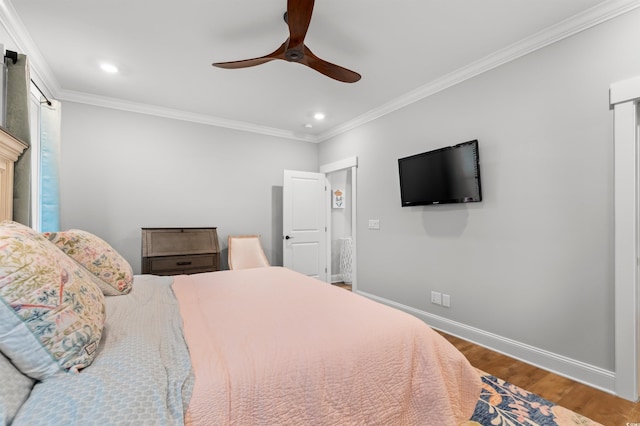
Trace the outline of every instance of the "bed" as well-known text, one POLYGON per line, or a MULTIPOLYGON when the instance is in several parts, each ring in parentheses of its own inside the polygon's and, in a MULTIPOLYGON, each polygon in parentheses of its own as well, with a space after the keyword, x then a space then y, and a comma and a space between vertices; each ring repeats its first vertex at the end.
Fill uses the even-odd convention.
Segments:
MULTIPOLYGON (((63 273, 56 269, 50 277, 62 277, 65 286, 53 285, 61 291, 77 287, 98 322, 73 329, 83 330, 82 339, 74 337, 76 353, 56 358, 60 351, 49 349, 50 341, 40 339, 33 350, 48 349, 47 362, 35 369, 7 336, 17 333, 0 324, 0 421, 17 425, 47 424, 252 425, 457 425, 472 416, 481 388, 478 373, 453 346, 417 318, 397 310, 282 267, 270 267, 167 277, 121 274, 114 273, 114 262, 105 261, 104 257, 118 260, 115 271, 121 270, 124 261, 101 240, 89 235, 89 249, 65 242, 5 223, 0 229, 0 322, 34 304, 10 301, 11 287, 24 272, 23 260, 36 250, 38 258, 61 265, 63 273), (14 253, 25 248, 25 238, 37 241, 18 257, 14 253), (46 246, 46 257, 33 247, 46 246), (102 270, 108 262, 112 266, 108 274, 102 270), (93 349, 89 360, 87 348, 93 349)), ((35 339, 31 324, 19 324, 24 340, 35 339)), ((78 300, 55 293, 55 300, 73 299, 73 308, 79 312, 78 300)), ((32 275, 19 288, 33 285, 32 275)), ((33 308, 42 316, 42 308, 33 308)))

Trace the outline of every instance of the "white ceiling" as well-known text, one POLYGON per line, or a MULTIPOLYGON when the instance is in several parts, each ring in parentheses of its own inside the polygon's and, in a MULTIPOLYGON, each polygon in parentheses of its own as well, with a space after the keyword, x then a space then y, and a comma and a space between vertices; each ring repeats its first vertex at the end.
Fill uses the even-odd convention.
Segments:
POLYGON ((271 53, 288 37, 288 29, 282 18, 287 0, 134 0, 0 0, 3 22, 8 23, 46 88, 58 98, 114 107, 310 141, 320 141, 495 66, 640 5, 638 0, 401 0, 389 1, 353 0, 317 0, 305 42, 317 56, 362 74, 362 80, 353 84, 337 82, 299 64, 277 61, 250 68, 234 70, 214 68, 210 63, 251 58, 271 53), (113 62, 121 71, 116 75, 108 75, 98 68, 101 61, 113 62), (323 122, 314 122, 312 115, 319 110, 327 115, 323 122))

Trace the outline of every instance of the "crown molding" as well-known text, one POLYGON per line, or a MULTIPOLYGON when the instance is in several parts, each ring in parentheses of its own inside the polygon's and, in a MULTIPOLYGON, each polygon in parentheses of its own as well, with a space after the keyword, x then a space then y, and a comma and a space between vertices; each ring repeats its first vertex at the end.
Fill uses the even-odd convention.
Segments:
POLYGON ((593 7, 579 14, 575 15, 526 38, 456 70, 393 100, 329 130, 318 137, 320 142, 324 141, 356 128, 414 103, 476 76, 559 41, 640 7, 640 0, 612 0, 593 7))
POLYGON ((319 142, 314 135, 298 134, 285 130, 217 117, 205 114, 201 114, 174 109, 113 98, 67 90, 59 90, 57 98, 61 100, 86 104, 120 110, 202 124, 276 137, 314 143, 319 142))
POLYGON ((497 67, 580 32, 640 7, 640 0, 612 0, 604 2, 472 63, 392 100, 357 117, 333 128, 319 135, 305 134, 212 116, 149 105, 61 89, 59 83, 25 28, 10 0, 0 0, 0 21, 17 45, 29 58, 35 78, 43 89, 54 98, 93 105, 192 122, 271 136, 308 142, 319 143, 349 131, 421 100, 497 67))

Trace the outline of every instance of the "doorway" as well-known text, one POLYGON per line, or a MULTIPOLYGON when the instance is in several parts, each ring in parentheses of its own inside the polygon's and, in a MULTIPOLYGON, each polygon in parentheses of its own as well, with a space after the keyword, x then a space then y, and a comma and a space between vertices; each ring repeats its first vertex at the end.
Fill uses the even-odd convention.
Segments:
POLYGON ((357 191, 357 171, 358 161, 357 157, 351 157, 343 160, 320 166, 320 172, 324 173, 331 185, 332 193, 329 199, 331 215, 331 232, 329 237, 330 253, 331 270, 334 271, 331 281, 350 281, 352 291, 357 291, 357 243, 356 235, 357 191), (343 197, 342 204, 336 202, 336 191, 340 191, 343 197))
MULTIPOLYGON (((345 191, 344 202, 350 204, 349 215, 351 283, 352 291, 357 291, 356 221, 357 181, 357 157, 351 157, 340 161, 320 166, 320 173, 304 172, 285 170, 282 199, 282 234, 283 266, 318 278, 328 283, 332 282, 332 245, 336 244, 331 237, 331 214, 333 198, 331 192, 331 185, 326 175, 343 171, 349 182, 343 181, 350 191, 345 191), (326 190, 322 189, 321 181, 326 182, 326 190)), ((343 231, 347 227, 342 225, 343 231)))

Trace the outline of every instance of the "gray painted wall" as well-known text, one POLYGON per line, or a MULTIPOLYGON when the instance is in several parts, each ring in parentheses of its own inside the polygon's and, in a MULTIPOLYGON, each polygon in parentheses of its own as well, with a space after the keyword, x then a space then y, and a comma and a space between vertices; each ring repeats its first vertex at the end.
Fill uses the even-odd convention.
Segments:
POLYGON ((288 140, 261 135, 69 102, 64 102, 63 109, 61 167, 61 227, 85 229, 105 239, 131 263, 136 273, 140 273, 141 257, 140 227, 184 227, 217 226, 220 243, 223 249, 222 260, 226 269, 226 239, 229 234, 260 234, 267 256, 272 264, 282 265, 282 189, 284 169, 318 171, 317 144, 288 140))
POLYGON ((614 371, 613 236, 613 115, 607 100, 610 83, 640 75, 640 10, 636 10, 483 74, 321 144, 318 163, 325 164, 356 155, 358 159, 358 290, 580 362, 610 371, 614 371), (400 204, 397 158, 474 139, 479 139, 484 202, 479 203, 402 208, 400 204), (429 294, 433 290, 451 295, 451 309, 431 304, 429 294), (380 219, 381 230, 367 230, 367 219, 380 219))

